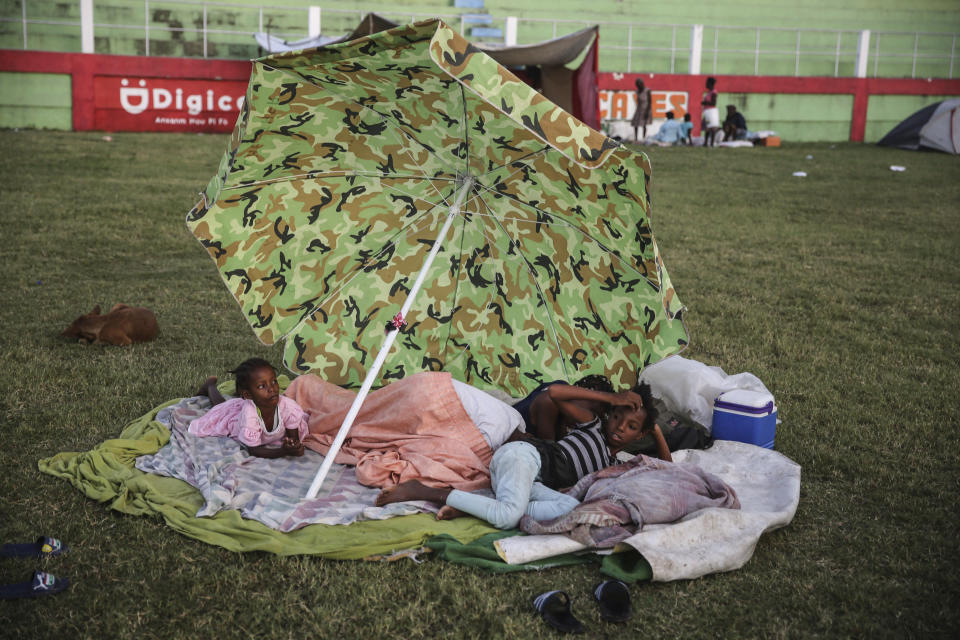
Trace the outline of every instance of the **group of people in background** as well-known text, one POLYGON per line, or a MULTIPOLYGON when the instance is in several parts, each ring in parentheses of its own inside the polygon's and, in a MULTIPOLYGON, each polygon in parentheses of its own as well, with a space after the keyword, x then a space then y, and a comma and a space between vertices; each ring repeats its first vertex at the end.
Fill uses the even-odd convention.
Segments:
MULTIPOLYGON (((637 92, 636 107, 631 123, 636 141, 657 146, 689 145, 693 144, 692 132, 693 126, 690 113, 684 113, 682 120, 678 119, 674 111, 666 111, 666 121, 661 125, 656 134, 647 137, 647 126, 652 123, 652 103, 651 92, 642 79, 636 79, 637 92)), ((722 140, 745 140, 749 136, 745 117, 737 109, 735 105, 726 105, 727 114, 725 119, 721 124, 715 78, 708 76, 701 101, 703 141, 704 146, 714 146, 719 142, 718 133, 722 131, 722 140)))

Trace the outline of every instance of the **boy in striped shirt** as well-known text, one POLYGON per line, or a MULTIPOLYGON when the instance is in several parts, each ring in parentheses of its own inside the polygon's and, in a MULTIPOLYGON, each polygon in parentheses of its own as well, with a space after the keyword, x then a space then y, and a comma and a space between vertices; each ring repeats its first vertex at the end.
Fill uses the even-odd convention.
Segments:
POLYGON ((591 415, 590 421, 580 424, 565 437, 555 442, 520 435, 498 448, 493 457, 490 468, 494 498, 448 488, 429 487, 416 480, 407 481, 382 492, 376 501, 377 505, 416 500, 425 500, 446 505, 438 514, 439 519, 451 518, 466 513, 482 519, 501 529, 513 529, 525 513, 536 520, 550 520, 566 513, 579 504, 577 500, 556 490, 571 486, 588 474, 617 463, 616 454, 632 443, 648 434, 653 434, 660 459, 672 461, 668 447, 658 426, 649 385, 641 384, 631 391, 609 395, 607 401, 613 408, 606 417, 591 415))

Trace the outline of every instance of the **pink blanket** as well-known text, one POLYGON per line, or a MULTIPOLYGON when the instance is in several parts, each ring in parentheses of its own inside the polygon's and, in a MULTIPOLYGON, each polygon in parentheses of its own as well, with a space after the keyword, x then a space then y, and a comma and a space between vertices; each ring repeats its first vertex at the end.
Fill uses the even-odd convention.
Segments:
MULTIPOLYGON (((492 451, 480 432, 467 415, 452 384, 450 374, 445 372, 423 372, 394 382, 368 395, 334 462, 355 465, 358 481, 366 486, 389 487, 413 478, 433 486, 448 486, 467 491, 490 487, 489 468, 492 451)), ((283 393, 296 401, 308 414, 309 434, 304 441, 305 446, 323 454, 327 453, 356 394, 308 374, 297 377, 283 393)))

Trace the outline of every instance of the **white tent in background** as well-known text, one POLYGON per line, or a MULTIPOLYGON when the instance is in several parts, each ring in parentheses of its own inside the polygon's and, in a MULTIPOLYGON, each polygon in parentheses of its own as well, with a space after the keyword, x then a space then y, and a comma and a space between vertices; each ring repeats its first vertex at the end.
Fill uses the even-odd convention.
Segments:
POLYGON ((269 53, 275 53, 313 48, 347 41, 399 26, 375 13, 369 13, 363 18, 354 31, 346 35, 330 36, 319 35, 294 41, 287 41, 268 33, 258 32, 253 35, 259 46, 269 53))
POLYGON ((954 98, 932 104, 912 114, 891 130, 878 144, 914 150, 925 148, 937 150, 956 155, 960 153, 960 98, 954 98))
POLYGON ((254 37, 261 48, 268 53, 275 53, 299 50, 319 47, 339 40, 340 36, 322 36, 310 37, 294 41, 288 41, 278 37, 262 32, 256 32, 254 37))

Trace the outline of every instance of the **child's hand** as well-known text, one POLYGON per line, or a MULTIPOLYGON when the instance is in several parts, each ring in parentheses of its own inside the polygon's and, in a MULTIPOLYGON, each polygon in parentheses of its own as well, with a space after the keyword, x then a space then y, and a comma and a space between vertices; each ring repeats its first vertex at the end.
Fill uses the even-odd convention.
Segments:
POLYGON ((285 439, 282 447, 285 454, 289 456, 298 457, 302 456, 305 450, 303 444, 299 442, 295 443, 285 439))
POLYGON ((659 425, 655 423, 651 428, 641 431, 641 437, 659 433, 662 437, 662 432, 659 427, 659 425))
POLYGON ((282 441, 282 448, 287 456, 288 455, 298 457, 303 455, 304 451, 304 445, 299 440, 299 436, 285 436, 282 441))

